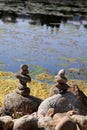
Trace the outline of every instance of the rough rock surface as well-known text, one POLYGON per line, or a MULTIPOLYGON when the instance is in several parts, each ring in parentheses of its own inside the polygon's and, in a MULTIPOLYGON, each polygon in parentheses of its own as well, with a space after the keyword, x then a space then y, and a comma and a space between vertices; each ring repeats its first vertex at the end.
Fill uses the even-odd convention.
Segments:
POLYGON ((14 123, 12 119, 12 117, 8 116, 4 116, 0 117, 0 130, 12 130, 14 123))
POLYGON ((37 118, 36 118, 31 115, 26 115, 20 118, 15 120, 14 123, 13 130, 38 130, 37 118))
POLYGON ((69 86, 68 91, 72 92, 84 105, 86 108, 87 111, 87 96, 79 89, 78 85, 70 83, 69 85, 70 87, 69 86))
POLYGON ((61 113, 66 112, 70 111, 68 110, 73 110, 78 111, 79 114, 85 115, 86 113, 85 107, 84 106, 80 100, 76 98, 76 96, 70 92, 66 92, 65 94, 58 94, 48 98, 41 103, 38 109, 38 114, 41 115, 45 116, 45 115, 49 108, 54 108, 55 112, 61 113))
POLYGON ((6 110, 12 114, 13 113, 16 111, 17 112, 22 112, 23 114, 24 115, 28 113, 29 114, 33 113, 33 112, 37 111, 38 107, 42 101, 42 100, 33 96, 30 96, 30 95, 27 97, 21 96, 21 95, 16 93, 15 91, 14 93, 13 93, 6 95, 5 99, 4 100, 4 106, 6 110))
POLYGON ((74 115, 70 118, 74 119, 72 120, 77 123, 80 129, 81 130, 87 130, 87 116, 78 115, 74 115))
POLYGON ((56 127, 55 126, 55 130, 77 130, 77 127, 74 121, 69 118, 69 117, 66 116, 61 119, 63 120, 60 120, 60 121, 56 127))

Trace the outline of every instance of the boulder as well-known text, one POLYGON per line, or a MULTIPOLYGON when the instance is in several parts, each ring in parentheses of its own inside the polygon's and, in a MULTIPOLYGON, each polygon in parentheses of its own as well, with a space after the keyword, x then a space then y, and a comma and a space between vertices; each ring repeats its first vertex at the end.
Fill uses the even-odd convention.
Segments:
POLYGON ((72 92, 84 105, 86 108, 87 111, 87 96, 82 92, 83 91, 79 89, 78 85, 70 83, 67 84, 71 87, 68 88, 68 91, 72 92))
POLYGON ((11 93, 7 95, 6 96, 4 100, 4 108, 11 114, 15 113, 16 112, 22 112, 22 115, 29 114, 33 113, 33 112, 37 111, 38 107, 42 101, 42 100, 33 96, 30 96, 30 95, 26 97, 22 96, 23 95, 18 94, 15 92, 13 93, 11 93))
POLYGON ((86 115, 86 111, 84 106, 82 102, 73 94, 71 92, 67 92, 64 94, 58 94, 48 98, 43 101, 40 105, 38 109, 38 115, 42 115, 45 116, 47 112, 50 108, 54 108, 55 113, 62 113, 67 112, 71 110, 75 110, 76 111, 80 114, 82 115, 86 115))

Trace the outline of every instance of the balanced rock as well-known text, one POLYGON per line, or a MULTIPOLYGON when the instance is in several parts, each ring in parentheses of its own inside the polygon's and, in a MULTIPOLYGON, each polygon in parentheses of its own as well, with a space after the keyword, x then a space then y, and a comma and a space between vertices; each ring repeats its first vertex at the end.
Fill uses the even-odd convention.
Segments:
POLYGON ((31 88, 27 87, 27 83, 30 82, 31 82, 31 78, 29 74, 28 65, 24 64, 20 66, 20 71, 19 72, 15 74, 16 78, 19 80, 18 89, 16 91, 17 93, 23 96, 28 96, 30 93, 30 89, 31 88))
POLYGON ((24 114, 22 115, 29 114, 30 114, 36 111, 37 111, 38 107, 42 101, 42 100, 33 96, 30 96, 30 95, 26 97, 22 96, 23 95, 18 94, 15 92, 13 93, 11 93, 7 95, 6 96, 4 100, 4 106, 8 113, 9 112, 11 114, 15 113, 16 112, 21 112, 24 114))
POLYGON ((55 77, 55 82, 54 86, 50 89, 50 96, 52 96, 56 94, 60 94, 58 93, 62 94, 66 92, 69 87, 69 84, 68 86, 67 81, 68 81, 65 75, 65 70, 63 69, 61 69, 55 77))
POLYGON ((38 109, 38 115, 42 115, 45 116, 47 112, 50 108, 54 108, 56 114, 57 112, 60 113, 67 112, 71 110, 79 111, 78 112, 79 114, 84 115, 86 114, 86 111, 84 106, 82 102, 78 99, 77 98, 75 95, 70 92, 66 92, 65 94, 58 94, 50 97, 44 100, 40 105, 38 109))

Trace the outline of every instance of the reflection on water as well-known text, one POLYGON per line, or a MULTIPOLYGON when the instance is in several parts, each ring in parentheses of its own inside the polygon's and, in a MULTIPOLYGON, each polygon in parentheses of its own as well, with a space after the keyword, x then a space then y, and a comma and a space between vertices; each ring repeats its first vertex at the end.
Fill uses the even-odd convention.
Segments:
POLYGON ((2 11, 0 15, 0 19, 5 23, 12 22, 10 23, 14 23, 19 22, 20 19, 25 20, 23 21, 28 20, 29 22, 29 24, 38 25, 42 25, 40 26, 46 25, 47 27, 49 26, 53 28, 54 27, 59 28, 60 26, 61 21, 63 21, 65 23, 77 25, 81 25, 82 24, 86 29, 87 27, 87 21, 86 17, 78 14, 72 14, 74 15, 70 18, 62 16, 49 15, 39 14, 29 14, 28 16, 21 14, 19 17, 16 13, 12 12, 10 13, 6 11, 2 11))
POLYGON ((56 74, 59 69, 64 68, 67 70, 67 75, 69 70, 71 70, 70 71, 69 75, 73 76, 75 79, 75 75, 71 72, 73 67, 76 74, 77 72, 77 78, 83 79, 82 73, 85 72, 85 77, 87 74, 87 28, 86 30, 87 25, 87 21, 83 19, 81 23, 78 19, 78 21, 74 21, 73 19, 69 19, 61 17, 45 15, 43 15, 37 14, 39 15, 30 14, 26 19, 24 16, 18 17, 14 14, 10 14, 5 12, 3 13, 5 14, 1 15, 0 28, 0 65, 3 70, 8 71, 16 72, 21 64, 23 63, 29 64, 31 68, 29 69, 32 69, 32 65, 40 66, 46 69, 49 73, 54 74, 56 74), (80 73, 82 74, 80 76, 79 72, 80 73))

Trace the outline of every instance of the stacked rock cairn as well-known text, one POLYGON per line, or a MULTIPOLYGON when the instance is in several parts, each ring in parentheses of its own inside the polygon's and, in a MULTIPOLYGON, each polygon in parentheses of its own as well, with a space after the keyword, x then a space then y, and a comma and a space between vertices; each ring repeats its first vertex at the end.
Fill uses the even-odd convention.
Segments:
POLYGON ((65 70, 63 69, 61 69, 55 77, 55 83, 56 81, 55 86, 59 89, 59 93, 65 93, 69 87, 66 83, 67 83, 68 80, 67 79, 65 75, 65 70))
POLYGON ((55 77, 55 83, 53 87, 51 88, 50 92, 50 96, 60 93, 58 94, 64 94, 67 90, 69 88, 69 84, 68 86, 67 81, 68 81, 65 75, 65 70, 63 69, 61 69, 55 77))
POLYGON ((26 97, 29 96, 30 92, 30 88, 28 86, 27 88, 27 83, 30 82, 31 82, 31 77, 29 75, 28 65, 24 64, 20 66, 20 68, 19 72, 15 74, 16 78, 19 80, 18 89, 17 88, 16 93, 26 97))

